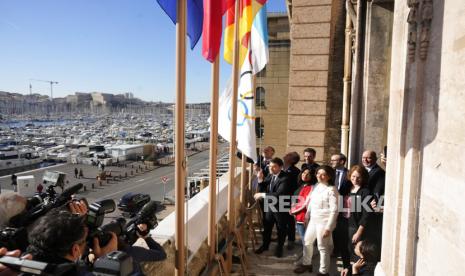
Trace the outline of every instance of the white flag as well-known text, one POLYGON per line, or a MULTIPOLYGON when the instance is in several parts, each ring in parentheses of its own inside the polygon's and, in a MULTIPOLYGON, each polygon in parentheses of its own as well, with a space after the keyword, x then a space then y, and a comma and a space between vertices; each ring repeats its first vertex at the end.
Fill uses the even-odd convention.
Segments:
MULTIPOLYGON (((252 83, 252 74, 250 62, 246 59, 241 69, 239 84, 237 104, 237 133, 236 138, 238 145, 238 149, 245 155, 255 162, 257 161, 256 148, 255 119, 255 106, 254 93, 252 83)), ((219 134, 227 141, 231 142, 231 132, 232 104, 231 100, 232 96, 232 82, 230 78, 219 100, 219 134)))

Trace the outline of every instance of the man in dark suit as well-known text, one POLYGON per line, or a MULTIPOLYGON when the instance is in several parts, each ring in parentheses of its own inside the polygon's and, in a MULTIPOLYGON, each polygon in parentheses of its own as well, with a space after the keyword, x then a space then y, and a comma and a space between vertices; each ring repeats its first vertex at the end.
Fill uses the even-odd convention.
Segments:
POLYGON ((255 165, 255 170, 259 170, 261 169, 264 175, 264 177, 268 176, 269 172, 269 164, 275 153, 275 151, 273 147, 272 146, 268 146, 264 148, 262 152, 262 156, 260 156, 256 164, 255 165))
POLYGON ((345 166, 346 162, 347 159, 345 155, 341 153, 330 156, 332 157, 331 158, 331 167, 336 170, 335 171, 335 180, 334 184, 337 188, 340 195, 345 195, 349 192, 348 189, 350 189, 350 184, 347 179, 348 170, 345 166))
POLYGON ((288 209, 280 208, 279 203, 286 199, 289 201, 290 187, 287 175, 282 169, 283 167, 283 161, 279 158, 273 158, 270 163, 269 168, 269 174, 265 179, 262 171, 257 174, 259 185, 259 193, 254 194, 254 198, 257 200, 264 198, 265 202, 264 208, 265 216, 264 220, 263 243, 261 247, 255 251, 256 254, 260 254, 269 249, 269 245, 271 241, 272 230, 275 223, 276 224, 278 239, 278 244, 275 253, 275 257, 282 257, 284 244, 287 233, 288 215, 288 209))
POLYGON ((308 168, 311 170, 316 170, 319 166, 314 160, 316 156, 316 150, 312 148, 305 148, 304 151, 303 156, 304 154, 304 159, 305 163, 303 163, 301 167, 301 171, 302 171, 306 168, 308 168))
MULTIPOLYGON (((350 267, 350 254, 348 246, 349 245, 348 226, 348 219, 344 217, 342 212, 339 212, 336 227, 332 234, 334 243, 334 255, 341 256, 343 263, 343 267, 346 268, 350 267)), ((348 170, 345 166, 347 158, 344 154, 340 153, 331 156, 331 167, 336 171, 334 184, 337 188, 340 196, 345 196, 349 194, 351 186, 350 182, 347 178, 348 170)), ((340 203, 342 200, 340 197, 340 203)))
MULTIPOLYGON (((362 158, 362 162, 364 166, 367 170, 369 174, 368 185, 369 190, 374 197, 375 203, 378 207, 382 207, 385 188, 385 172, 377 163, 377 157, 376 152, 369 150, 363 152, 362 158)), ((376 233, 372 233, 373 235, 373 240, 381 249, 382 234, 383 212, 376 212, 372 217, 374 221, 376 233)))
POLYGON ((367 170, 369 174, 368 187, 370 191, 375 197, 377 199, 384 195, 385 185, 385 172, 377 163, 377 154, 373 151, 368 150, 363 153, 362 158, 362 162, 364 166, 367 170))
MULTIPOLYGON (((289 180, 290 190, 290 196, 294 195, 299 188, 298 181, 298 177, 301 171, 295 166, 300 160, 300 156, 296 151, 290 152, 286 154, 283 158, 284 164, 284 170, 287 174, 289 180)), ((294 247, 296 227, 295 223, 295 218, 289 214, 288 217, 288 240, 287 249, 291 251, 294 247)))

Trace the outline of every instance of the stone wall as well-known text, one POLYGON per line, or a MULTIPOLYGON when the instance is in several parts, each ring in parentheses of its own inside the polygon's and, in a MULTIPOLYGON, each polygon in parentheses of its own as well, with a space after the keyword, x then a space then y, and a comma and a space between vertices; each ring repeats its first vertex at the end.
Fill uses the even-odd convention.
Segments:
POLYGON ((463 124, 465 99, 465 69, 463 65, 465 60, 465 7, 461 0, 450 1, 420 1, 417 14, 417 28, 407 23, 408 16, 411 11, 405 2, 395 5, 390 91, 388 153, 382 258, 375 275, 462 275, 465 256, 463 249, 465 242, 465 213, 461 210, 465 188, 463 182, 465 171, 464 166, 465 158, 462 153, 465 146, 465 129, 463 124), (417 37, 417 44, 409 43, 409 31, 411 36, 417 37), (423 15, 428 15, 432 11, 431 26, 423 15))
POLYGON ((269 46, 269 62, 266 66, 265 70, 258 74, 256 81, 256 87, 262 87, 265 91, 265 106, 256 106, 256 115, 262 119, 264 124, 264 134, 262 139, 257 139, 257 146, 260 150, 267 146, 273 146, 276 152, 275 156, 279 157, 283 157, 286 152, 287 133, 286 132, 288 121, 288 109, 289 73, 290 39, 289 41, 289 24, 287 14, 270 14, 268 18, 269 46))
MULTIPOLYGON (((391 52, 393 10, 394 2, 386 2, 379 4, 376 2, 367 2, 365 46, 365 56, 363 81, 363 97, 362 102, 363 114, 361 135, 359 138, 361 145, 359 150, 369 149, 379 153, 382 152, 383 148, 387 143, 388 116, 389 96, 389 88, 391 52)), ((362 152, 354 153, 358 156, 361 156, 362 152)))
POLYGON ((344 33, 343 25, 344 19, 340 17, 343 13, 341 1, 323 0, 293 0, 292 5, 291 32, 291 51, 289 85, 287 150, 300 152, 307 147, 314 147, 317 152, 316 161, 320 162, 327 160, 329 155, 334 152, 339 152, 342 92, 342 76, 344 33))
POLYGON ((326 110, 325 145, 324 146, 325 149, 324 160, 330 160, 332 155, 341 152, 341 132, 342 116, 343 94, 344 61, 345 35, 345 1, 335 0, 332 5, 331 16, 332 20, 331 25, 331 37, 328 74, 328 90, 326 100, 327 101, 326 110))

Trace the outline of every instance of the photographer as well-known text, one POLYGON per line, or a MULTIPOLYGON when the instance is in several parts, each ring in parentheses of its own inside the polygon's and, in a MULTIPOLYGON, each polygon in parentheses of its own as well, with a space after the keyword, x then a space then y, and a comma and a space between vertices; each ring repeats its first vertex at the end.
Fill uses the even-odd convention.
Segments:
MULTIPOLYGON (((84 216, 78 215, 75 208, 74 214, 67 211, 52 210, 38 220, 29 235, 29 246, 27 251, 32 254, 34 260, 60 265, 63 264, 72 264, 80 260, 81 256, 86 252, 86 243, 88 231, 85 223, 84 216)), ((96 237, 93 241, 93 252, 97 258, 117 249, 117 239, 116 235, 112 233, 111 239, 107 245, 101 248, 96 237)), ((65 275, 92 275, 85 269, 75 266, 65 275)))
POLYGON ((7 192, 0 195, 0 227, 8 225, 10 219, 15 216, 24 211, 26 207, 27 202, 26 198, 23 197, 16 193, 11 192, 7 192))
POLYGON ((162 246, 155 241, 152 237, 148 236, 150 230, 146 224, 137 224, 137 236, 145 241, 149 249, 144 248, 144 247, 128 245, 124 243, 121 243, 120 250, 124 251, 133 257, 134 263, 145 262, 161 261, 166 259, 166 254, 162 246))

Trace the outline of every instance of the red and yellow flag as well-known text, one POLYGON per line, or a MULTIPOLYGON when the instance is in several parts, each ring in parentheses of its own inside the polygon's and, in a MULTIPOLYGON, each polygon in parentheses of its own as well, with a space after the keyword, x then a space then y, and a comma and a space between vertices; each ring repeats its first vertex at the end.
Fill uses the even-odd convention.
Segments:
MULTIPOLYGON (((261 8, 265 4, 267 0, 236 0, 240 1, 239 36, 240 45, 239 54, 239 62, 241 67, 247 55, 249 44, 253 19, 261 8)), ((227 10, 226 21, 226 25, 224 39, 224 58, 228 63, 232 64, 233 60, 234 44, 234 31, 235 9, 234 5, 227 10)))
POLYGON ((204 13, 203 24, 202 49, 202 54, 208 61, 213 62, 216 58, 219 52, 220 47, 221 43, 222 29, 222 18, 225 12, 232 6, 234 6, 234 0, 203 0, 204 13))

